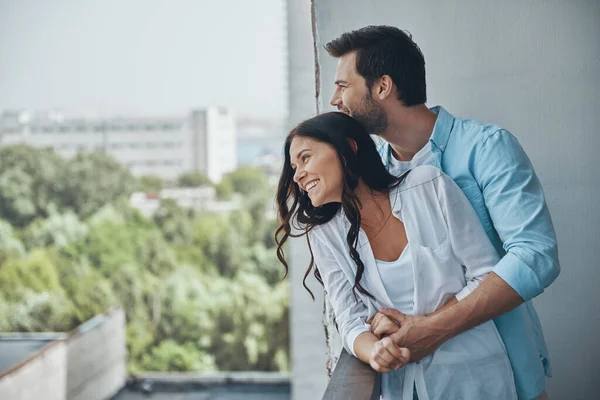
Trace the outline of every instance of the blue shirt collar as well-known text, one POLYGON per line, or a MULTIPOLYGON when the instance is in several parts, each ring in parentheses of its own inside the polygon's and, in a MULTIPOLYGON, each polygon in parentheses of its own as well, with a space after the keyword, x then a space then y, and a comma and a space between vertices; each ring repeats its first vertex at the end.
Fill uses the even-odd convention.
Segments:
MULTIPOLYGON (((449 113, 441 106, 436 106, 429 109, 438 116, 435 123, 430 141, 432 144, 432 149, 438 148, 443 153, 446 148, 454 123, 455 117, 449 113)), ((379 148, 382 156, 382 160, 387 169, 389 162, 389 158, 392 157, 392 149, 388 142, 384 142, 383 146, 379 148)))
POLYGON ((440 106, 436 106, 429 109, 433 112, 438 115, 430 140, 432 144, 443 152, 445 149, 451 133, 454 123, 455 118, 442 107, 440 106))

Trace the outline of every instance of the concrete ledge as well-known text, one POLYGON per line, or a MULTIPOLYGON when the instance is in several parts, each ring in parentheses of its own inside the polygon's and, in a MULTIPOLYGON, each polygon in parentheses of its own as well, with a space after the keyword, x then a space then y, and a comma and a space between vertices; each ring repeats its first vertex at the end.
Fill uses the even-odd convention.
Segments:
POLYGON ((4 371, 0 377, 0 399, 22 400, 35 399, 64 400, 66 396, 66 342, 62 340, 55 340, 45 345, 38 351, 12 367, 4 371))
POLYGON ((147 373, 139 375, 131 376, 127 379, 128 384, 133 384, 146 381, 150 381, 156 384, 194 384, 205 385, 228 384, 289 384, 291 379, 289 373, 267 372, 226 372, 222 373, 209 373, 205 374, 191 373, 147 373))
POLYGON ((337 400, 341 399, 348 400, 375 400, 380 398, 380 376, 366 364, 346 352, 347 351, 343 349, 322 400, 337 400))

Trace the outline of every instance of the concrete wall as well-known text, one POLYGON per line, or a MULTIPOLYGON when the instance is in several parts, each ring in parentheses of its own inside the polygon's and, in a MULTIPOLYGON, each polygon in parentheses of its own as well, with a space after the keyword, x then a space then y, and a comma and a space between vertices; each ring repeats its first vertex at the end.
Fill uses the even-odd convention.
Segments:
POLYGON ((125 384, 127 375, 126 362, 125 315, 121 309, 116 309, 105 315, 98 316, 82 325, 68 338, 67 355, 67 400, 101 400, 113 397, 125 384))
POLYGON ((548 381, 550 399, 583 399, 596 398, 600 389, 599 347, 596 340, 599 333, 600 298, 597 288, 600 277, 599 259, 600 219, 597 202, 600 197, 599 161, 600 127, 598 112, 600 105, 600 2, 593 0, 551 1, 502 1, 483 0, 426 2, 390 0, 315 0, 316 38, 319 51, 321 109, 326 110, 332 91, 335 62, 323 49, 323 45, 343 32, 371 24, 390 24, 409 30, 426 57, 429 105, 441 104, 454 115, 493 122, 508 128, 518 138, 529 155, 542 181, 558 235, 562 273, 556 282, 535 301, 543 324, 553 366, 554 377, 548 381))
MULTIPOLYGON (((290 319, 292 371, 292 398, 298 400, 322 398, 327 382, 325 337, 322 320, 323 314, 323 292, 319 283, 311 276, 307 283, 317 298, 313 301, 302 285, 303 276, 309 263, 308 248, 304 239, 291 239, 287 251, 287 258, 290 264, 291 296, 291 315, 290 319)), ((314 115, 316 111, 314 60, 314 48, 312 38, 311 11, 310 1, 287 0, 288 50, 288 128, 292 127, 302 120, 314 115)))
POLYGON ((0 377, 0 399, 21 400, 43 399, 48 400, 62 400, 66 399, 66 370, 67 351, 65 342, 58 340, 50 343, 35 354, 2 374, 0 377))

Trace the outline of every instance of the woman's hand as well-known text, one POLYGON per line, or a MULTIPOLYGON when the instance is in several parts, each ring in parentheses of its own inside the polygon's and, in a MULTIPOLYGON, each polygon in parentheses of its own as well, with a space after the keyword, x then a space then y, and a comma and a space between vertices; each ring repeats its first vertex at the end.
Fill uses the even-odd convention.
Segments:
POLYGON ((371 326, 371 332, 379 339, 381 339, 396 332, 400 328, 400 324, 395 321, 391 318, 383 314, 378 312, 369 322, 371 326))
POLYGON ((377 341, 374 345, 369 358, 369 364, 376 372, 386 373, 400 368, 406 365, 410 359, 410 349, 399 347, 389 338, 384 338, 384 339, 377 341))

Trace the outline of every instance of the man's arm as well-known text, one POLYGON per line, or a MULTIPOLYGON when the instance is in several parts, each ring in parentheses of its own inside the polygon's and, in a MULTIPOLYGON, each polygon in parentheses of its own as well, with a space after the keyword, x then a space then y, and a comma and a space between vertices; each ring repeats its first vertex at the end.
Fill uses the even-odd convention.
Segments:
POLYGON ((541 184, 528 157, 516 139, 510 132, 500 129, 488 137, 478 150, 473 174, 483 194, 485 205, 497 233, 502 242, 506 254, 495 267, 493 271, 518 293, 524 301, 528 301, 540 294, 555 280, 560 271, 556 236, 541 184))
POLYGON ((412 351, 412 359, 417 360, 431 353, 447 340, 473 327, 512 310, 522 303, 538 295, 555 280, 560 271, 555 233, 540 183, 528 158, 518 142, 508 131, 500 130, 488 137, 479 150, 476 160, 474 175, 483 193, 485 204, 497 232, 507 253, 481 283, 468 295, 455 304, 428 317, 408 317, 394 310, 386 309, 381 312, 399 321, 402 326, 392 337, 397 344, 409 347, 412 351))
POLYGON ((381 313, 396 320, 401 324, 401 328, 389 337, 398 345, 408 347, 411 351, 411 361, 417 361, 434 352, 441 344, 467 330, 514 309, 523 302, 522 298, 501 278, 492 271, 473 292, 462 300, 458 301, 454 298, 446 305, 429 316, 407 316, 394 309, 387 308, 380 310, 381 313))

